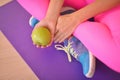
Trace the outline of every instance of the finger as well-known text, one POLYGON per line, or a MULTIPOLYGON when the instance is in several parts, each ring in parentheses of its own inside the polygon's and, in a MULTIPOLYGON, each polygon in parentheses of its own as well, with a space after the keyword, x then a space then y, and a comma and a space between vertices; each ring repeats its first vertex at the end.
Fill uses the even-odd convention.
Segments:
POLYGON ((34 43, 33 41, 33 45, 37 45, 34 43))
POLYGON ((73 36, 74 35, 71 35, 68 37, 69 41, 73 36))
MULTIPOLYGON (((63 27, 63 28, 57 31, 55 35, 54 42, 55 40, 55 43, 59 42, 60 39, 64 36, 66 36, 64 35, 68 32, 66 27, 63 27), (66 31, 67 31, 67 32, 66 33, 66 31)), ((58 23, 58 25, 59 25, 59 24, 58 23)))
POLYGON ((59 41, 59 43, 61 43, 66 39, 68 38, 68 35, 66 35, 62 37, 59 41))
POLYGON ((54 40, 55 43, 57 43, 61 34, 60 34, 59 30, 55 35, 54 40))
POLYGON ((55 33, 57 33, 59 29, 57 24, 55 31, 55 33))
POLYGON ((64 34, 59 37, 59 41, 57 42, 61 43, 66 37, 66 34, 64 34))
POLYGON ((37 48, 40 48, 42 46, 36 45, 37 48))
POLYGON ((54 39, 54 41, 55 43, 58 35, 58 30, 55 34, 54 39))
POLYGON ((52 38, 50 43, 45 47, 47 47, 51 46, 53 41, 53 38, 52 38))
POLYGON ((59 22, 56 26, 55 34, 54 39, 55 43, 58 43, 56 41, 58 36, 59 36, 60 31, 59 28, 60 23, 59 22))
POLYGON ((57 34, 58 30, 57 28, 55 31, 55 34, 57 34))
POLYGON ((39 48, 46 48, 46 46, 42 46, 39 48))
POLYGON ((59 37, 58 35, 57 42, 60 43, 62 42, 60 41, 65 39, 66 33, 62 34, 62 36, 60 33, 59 37))
POLYGON ((61 40, 60 38, 59 43, 63 42, 65 39, 70 39, 72 37, 69 31, 66 33, 65 32, 62 38, 61 36, 61 40), (66 34, 67 34, 67 35, 66 36, 66 34))
POLYGON ((67 29, 62 29, 65 31, 60 32, 60 31, 56 34, 55 39, 55 43, 57 43, 57 42, 61 43, 61 40, 64 40, 67 36, 65 35, 69 33, 68 32, 67 29), (66 31, 67 31, 67 32, 66 33, 66 31), (66 37, 65 38, 65 36, 66 36, 66 37))
MULTIPOLYGON (((60 42, 64 37, 66 34, 67 33, 58 32, 55 39, 55 43, 59 43, 57 42, 61 43, 60 42)), ((63 32, 64 32, 64 31, 63 30, 63 32)))
POLYGON ((49 42, 51 43, 46 46, 47 47, 48 47, 52 45, 52 42, 49 42))
POLYGON ((49 44, 44 46, 41 46, 41 48, 45 48, 51 46, 52 42, 53 42, 52 37, 51 40, 49 44))

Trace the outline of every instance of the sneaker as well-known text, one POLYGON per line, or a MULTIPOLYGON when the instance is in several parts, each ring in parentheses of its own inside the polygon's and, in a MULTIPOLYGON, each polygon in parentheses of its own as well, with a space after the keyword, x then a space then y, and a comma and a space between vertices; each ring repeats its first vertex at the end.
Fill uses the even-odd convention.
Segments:
POLYGON ((29 20, 29 24, 32 28, 36 27, 34 26, 40 21, 32 16, 29 20))
POLYGON ((91 52, 87 50, 87 48, 79 41, 81 40, 76 39, 78 38, 73 37, 69 40, 65 40, 64 42, 64 46, 60 45, 55 45, 55 48, 58 50, 63 50, 67 53, 69 62, 73 61, 72 60, 70 56, 71 55, 78 61, 81 63, 83 69, 83 73, 87 78, 91 78, 94 74, 95 70, 95 58, 91 53, 91 52))

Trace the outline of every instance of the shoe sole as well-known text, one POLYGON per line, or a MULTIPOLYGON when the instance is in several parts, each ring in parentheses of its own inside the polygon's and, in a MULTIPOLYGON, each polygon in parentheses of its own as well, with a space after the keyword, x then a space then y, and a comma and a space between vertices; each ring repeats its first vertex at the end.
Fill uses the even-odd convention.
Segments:
POLYGON ((94 77, 93 76, 95 72, 96 64, 96 59, 95 58, 89 50, 89 55, 90 53, 89 57, 90 56, 89 60, 90 58, 90 65, 88 73, 86 75, 87 79, 88 78, 94 77))
POLYGON ((29 20, 29 25, 32 26, 32 19, 35 17, 32 16, 29 20))

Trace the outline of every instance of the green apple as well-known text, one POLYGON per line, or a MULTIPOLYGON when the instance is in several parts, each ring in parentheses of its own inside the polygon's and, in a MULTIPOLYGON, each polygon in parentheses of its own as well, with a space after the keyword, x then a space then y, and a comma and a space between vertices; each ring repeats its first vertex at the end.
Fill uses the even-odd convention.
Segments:
POLYGON ((51 34, 49 30, 47 28, 43 27, 39 27, 35 29, 32 33, 32 40, 35 45, 38 45, 45 46, 49 44, 51 40, 51 34))

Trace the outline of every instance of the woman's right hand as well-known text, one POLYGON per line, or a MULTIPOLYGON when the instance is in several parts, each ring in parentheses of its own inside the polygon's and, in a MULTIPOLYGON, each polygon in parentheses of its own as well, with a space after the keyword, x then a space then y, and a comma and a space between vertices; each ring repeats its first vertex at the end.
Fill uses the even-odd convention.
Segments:
POLYGON ((55 31, 56 21, 55 20, 51 20, 47 18, 44 18, 44 19, 40 21, 40 22, 36 24, 33 30, 33 31, 37 28, 42 26, 43 27, 44 26, 45 27, 50 31, 51 35, 51 41, 48 45, 44 46, 40 45, 36 45, 34 42, 33 44, 37 46, 35 47, 39 47, 43 48, 47 47, 51 45, 53 41, 55 31))

